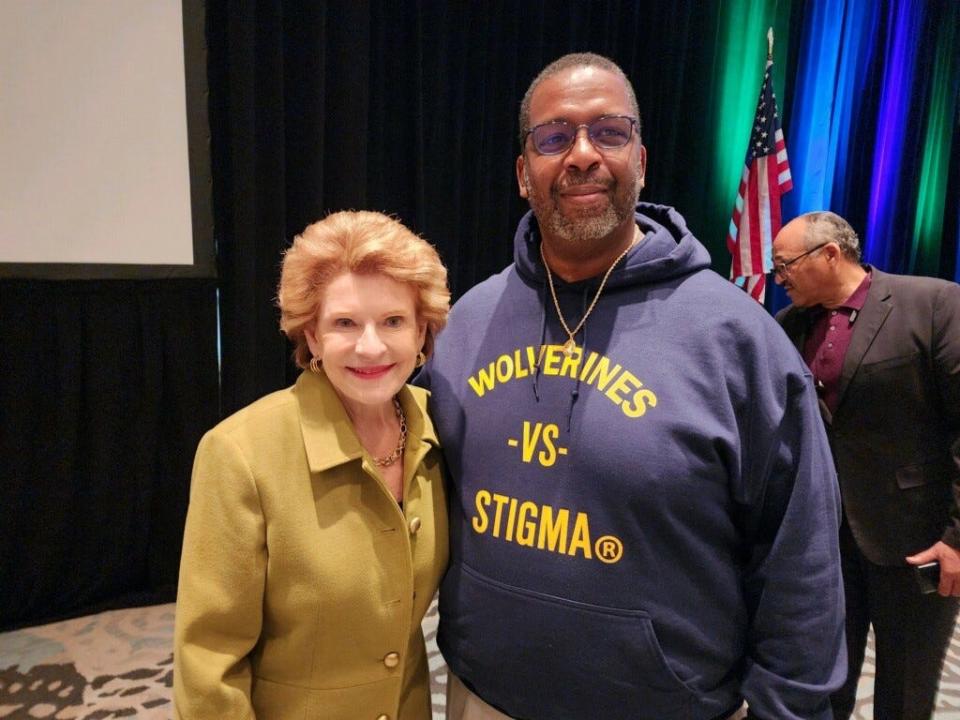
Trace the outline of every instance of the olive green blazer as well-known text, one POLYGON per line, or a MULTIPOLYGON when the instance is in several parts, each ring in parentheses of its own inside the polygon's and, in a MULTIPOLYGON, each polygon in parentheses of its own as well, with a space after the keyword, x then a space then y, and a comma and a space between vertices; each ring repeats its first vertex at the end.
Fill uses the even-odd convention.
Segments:
POLYGON ((268 395, 221 422, 204 436, 196 454, 183 547, 176 614, 174 694, 175 716, 182 720, 264 718, 271 720, 291 718, 425 720, 431 716, 428 668, 420 624, 447 564, 447 523, 442 458, 434 428, 426 413, 426 391, 408 386, 399 395, 407 421, 403 509, 397 505, 359 441, 339 399, 325 375, 304 372, 293 387, 268 395))

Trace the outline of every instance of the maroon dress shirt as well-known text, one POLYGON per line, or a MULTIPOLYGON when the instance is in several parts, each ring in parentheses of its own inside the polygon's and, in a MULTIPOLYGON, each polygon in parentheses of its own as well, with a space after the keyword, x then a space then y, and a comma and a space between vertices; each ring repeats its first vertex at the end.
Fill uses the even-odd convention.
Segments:
POLYGON ((804 345, 803 357, 811 371, 819 396, 832 414, 836 411, 838 397, 839 381, 845 356, 851 340, 854 323, 865 302, 871 282, 871 274, 869 270, 862 282, 846 301, 836 308, 830 309, 818 307, 804 345))

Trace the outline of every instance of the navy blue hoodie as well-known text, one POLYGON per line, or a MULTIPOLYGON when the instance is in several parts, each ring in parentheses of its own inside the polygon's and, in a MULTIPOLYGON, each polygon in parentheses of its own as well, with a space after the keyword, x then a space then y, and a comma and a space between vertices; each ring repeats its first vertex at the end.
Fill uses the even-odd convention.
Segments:
MULTIPOLYGON (((846 662, 837 534, 839 507, 835 474, 807 368, 781 330, 756 302, 708 269, 709 255, 672 208, 640 203, 635 217, 644 237, 614 269, 569 358, 560 349, 567 337, 559 324, 539 254, 539 233, 532 213, 524 217, 515 237, 515 264, 469 291, 456 305, 420 382, 432 390, 431 409, 451 473, 451 565, 441 587, 439 645, 450 667, 478 695, 512 717, 528 720, 592 719, 708 720, 733 711, 746 697, 753 715, 770 720, 813 720, 831 717, 827 695, 842 683, 846 662)), ((563 316, 575 327, 596 292, 600 278, 569 284, 554 278, 563 316)))

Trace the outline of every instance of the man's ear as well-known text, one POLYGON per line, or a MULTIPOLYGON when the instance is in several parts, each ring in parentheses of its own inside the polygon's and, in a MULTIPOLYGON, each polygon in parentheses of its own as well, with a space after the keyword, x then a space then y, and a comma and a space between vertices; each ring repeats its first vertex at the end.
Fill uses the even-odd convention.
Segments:
POLYGON ((822 251, 826 256, 828 262, 835 262, 841 258, 842 252, 839 247, 835 242, 830 242, 823 247, 822 251))
POLYGON ((527 184, 525 174, 525 159, 522 154, 517 157, 516 164, 516 175, 519 188, 519 193, 521 198, 528 199, 527 184))
POLYGON ((645 183, 646 159, 646 150, 645 146, 641 144, 639 150, 638 164, 639 170, 639 187, 642 189, 645 183))

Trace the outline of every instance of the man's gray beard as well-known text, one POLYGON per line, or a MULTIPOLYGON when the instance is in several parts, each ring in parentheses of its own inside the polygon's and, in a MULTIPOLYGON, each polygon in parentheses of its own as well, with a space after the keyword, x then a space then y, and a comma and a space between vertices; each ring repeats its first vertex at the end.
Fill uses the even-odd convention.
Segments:
POLYGON ((541 230, 569 245, 583 250, 606 237, 627 219, 633 216, 641 189, 639 168, 635 173, 631 191, 624 192, 624 188, 616 187, 609 203, 600 214, 585 213, 580 217, 568 217, 560 210, 556 194, 552 187, 546 199, 531 185, 526 168, 524 168, 524 179, 528 195, 528 201, 536 217, 541 230))

